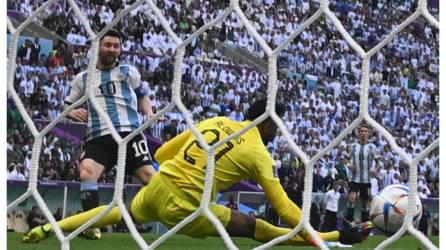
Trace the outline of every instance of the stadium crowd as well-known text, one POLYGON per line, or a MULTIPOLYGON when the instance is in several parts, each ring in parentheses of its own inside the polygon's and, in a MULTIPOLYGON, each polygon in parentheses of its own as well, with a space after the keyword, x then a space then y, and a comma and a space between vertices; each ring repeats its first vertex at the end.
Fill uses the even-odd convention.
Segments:
MULTIPOLYGON (((361 76, 361 60, 327 20, 322 18, 303 32, 279 54, 278 67, 289 71, 289 77, 280 79, 277 100, 287 103, 287 111, 282 119, 297 145, 309 155, 314 155, 340 134, 359 115, 359 96, 361 76), (300 75, 312 75, 318 77, 316 87, 300 75)), ((439 56, 437 31, 419 19, 415 25, 411 25, 371 59, 369 111, 371 116, 396 137, 398 145, 414 157, 439 135, 438 90, 438 68, 439 56)), ((235 120, 243 120, 250 101, 266 94, 266 74, 247 65, 238 65, 213 45, 215 40, 245 48, 260 57, 264 57, 263 51, 235 14, 231 14, 227 19, 202 36, 194 39, 188 48, 182 71, 182 101, 190 110, 195 121, 219 115, 228 116, 235 120)), ((28 40, 18 51, 15 87, 25 107, 39 129, 62 112, 65 98, 69 92, 70 80, 88 64, 88 38, 85 30, 69 5, 63 1, 52 5, 38 18, 43 25, 68 41, 55 46, 50 55, 40 54, 35 41, 28 40)), ((155 111, 165 107, 170 100, 175 45, 145 4, 135 9, 115 27, 124 33, 122 61, 138 66, 155 111)), ((379 42, 416 7, 414 1, 373 1, 368 5, 357 1, 348 4, 334 0, 330 6, 354 39, 367 51, 379 42)), ((312 1, 276 0, 241 2, 243 11, 270 46, 276 47, 318 8, 312 1)), ((39 178, 45 180, 78 180, 76 167, 81 144, 75 144, 64 138, 49 135, 44 142, 40 159, 39 178)), ((218 16, 229 1, 186 1, 187 7, 180 7, 179 1, 157 1, 173 30, 183 38, 218 16)), ((8 163, 11 176, 27 177, 33 140, 11 99, 8 99, 8 163)), ((315 165, 313 192, 326 192, 334 179, 348 178, 349 146, 357 138, 354 132, 315 165)), ((283 136, 279 136, 268 147, 273 156, 280 179, 289 192, 299 195, 303 187, 304 167, 290 149, 283 136)), ((390 147, 388 142, 374 131, 371 141, 380 149, 380 163, 373 171, 378 184, 376 191, 391 183, 408 183, 408 167, 390 147), (385 175, 391 175, 391 179, 384 183, 385 175)), ((119 11, 130 5, 133 1, 76 1, 94 30, 98 31, 113 19, 119 11)), ((439 151, 435 151, 419 163, 419 193, 421 197, 439 197, 439 151)), ((168 119, 156 121, 149 129, 152 135, 166 141, 187 128, 182 114, 177 109, 164 115, 168 119)), ((8 8, 31 14, 43 0, 29 1, 8 0, 8 8)), ((101 181, 113 181, 113 174, 108 174, 101 181)))

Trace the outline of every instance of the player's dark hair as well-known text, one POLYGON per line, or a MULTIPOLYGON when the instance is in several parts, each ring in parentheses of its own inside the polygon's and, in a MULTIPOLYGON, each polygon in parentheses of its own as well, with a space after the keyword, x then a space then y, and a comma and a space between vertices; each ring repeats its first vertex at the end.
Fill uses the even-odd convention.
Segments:
POLYGON ((119 30, 113 29, 108 30, 101 38, 100 41, 101 42, 105 36, 118 37, 122 45, 122 43, 123 38, 121 32, 117 31, 119 30))
MULTIPOLYGON (((266 108, 267 104, 267 99, 261 99, 251 104, 251 105, 248 111, 247 118, 247 119, 252 121, 256 119, 258 117, 265 113, 266 108)), ((276 103, 275 108, 275 110, 276 114, 280 117, 284 115, 285 109, 284 105, 280 103, 276 103)))
POLYGON ((370 132, 371 130, 370 126, 366 123, 362 123, 359 127, 359 129, 363 128, 367 128, 370 132))

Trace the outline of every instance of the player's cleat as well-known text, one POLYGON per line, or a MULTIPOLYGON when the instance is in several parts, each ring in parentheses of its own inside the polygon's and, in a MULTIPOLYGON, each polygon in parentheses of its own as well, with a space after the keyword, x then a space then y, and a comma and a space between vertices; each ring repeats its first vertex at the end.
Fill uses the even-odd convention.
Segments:
POLYGON ((359 243, 366 239, 367 237, 373 229, 374 225, 371 221, 367 221, 353 227, 347 228, 340 232, 339 242, 343 244, 352 244, 359 243))
POLYGON ((22 236, 22 242, 25 243, 36 243, 44 239, 48 238, 51 232, 51 225, 48 224, 44 226, 38 226, 34 228, 27 233, 22 236))
POLYGON ((83 234, 87 239, 95 240, 99 240, 101 237, 101 232, 99 228, 89 228, 85 230, 83 234))

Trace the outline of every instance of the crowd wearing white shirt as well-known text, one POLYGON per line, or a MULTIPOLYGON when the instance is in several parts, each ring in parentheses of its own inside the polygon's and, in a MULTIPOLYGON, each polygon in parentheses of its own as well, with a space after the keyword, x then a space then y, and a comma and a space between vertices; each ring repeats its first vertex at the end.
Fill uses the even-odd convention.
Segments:
MULTIPOLYGON (((276 99, 287 103, 287 111, 282 119, 296 144, 307 154, 314 155, 336 138, 359 115, 359 96, 362 73, 361 60, 327 19, 322 18, 306 29, 288 46, 279 53, 278 67, 287 70, 292 77, 278 79, 279 89, 276 99), (310 74, 317 77, 317 88, 310 87, 309 81, 292 76, 310 74)), ((415 25, 409 27, 383 48, 371 59, 369 112, 372 117, 394 135, 399 146, 414 157, 439 135, 438 96, 438 30, 419 20, 415 25)), ((202 36, 193 40, 182 67, 182 100, 196 121, 219 115, 225 115, 235 120, 241 121, 252 100, 267 93, 267 75, 246 65, 239 65, 213 47, 209 49, 204 46, 207 37, 202 36)), ((49 101, 47 118, 52 121, 63 109, 63 102, 69 91, 69 83, 77 72, 85 68, 88 63, 87 52, 87 36, 85 30, 69 5, 63 1, 50 6, 39 18, 43 24, 52 24, 53 30, 73 44, 72 62, 56 65, 47 64, 43 58, 41 65, 30 65, 19 59, 16 74, 17 88, 33 118, 40 118, 30 104, 31 95, 41 87, 49 101), (65 18, 65 26, 59 24, 56 17, 65 18)), ((118 25, 124 34, 122 61, 137 66, 154 108, 159 111, 170 102, 173 59, 176 47, 145 3, 131 11, 118 25)), ((330 7, 352 37, 366 50, 373 47, 413 10, 415 1, 381 1, 375 6, 365 4, 360 1, 348 4, 332 1, 330 7)), ((283 1, 265 0, 240 1, 244 13, 271 47, 277 47, 313 13, 318 6, 317 2, 288 0, 283 1)), ((227 1, 187 1, 182 6, 179 1, 156 1, 174 31, 183 39, 202 25, 213 20, 227 7, 227 1)), ((243 26, 239 18, 233 13, 206 34, 226 43, 245 48, 263 58, 265 54, 259 45, 243 26)), ((376 178, 381 189, 384 184, 384 171, 387 164, 397 175, 392 175, 392 183, 407 181, 407 168, 398 155, 389 148, 389 143, 381 136, 375 133, 372 139, 381 153, 382 164, 376 171, 376 178)), ((116 16, 118 12, 135 1, 109 1, 102 5, 80 1, 76 2, 96 32, 116 16)), ((433 153, 426 158, 420 173, 420 194, 425 187, 427 194, 438 179, 438 153, 433 153)), ((175 109, 165 115, 167 119, 154 122, 150 128, 153 135, 164 140, 164 128, 174 120, 178 122, 177 132, 185 131, 184 115, 175 109)), ((328 153, 331 158, 324 158, 315 165, 327 173, 348 149, 343 146, 353 143, 355 136, 347 136, 340 145, 328 153)), ((269 146, 272 152, 278 154, 284 168, 293 156, 283 136, 279 135, 269 146)), ((8 0, 8 6, 26 10, 22 13, 31 13, 41 1, 22 1, 8 0)))

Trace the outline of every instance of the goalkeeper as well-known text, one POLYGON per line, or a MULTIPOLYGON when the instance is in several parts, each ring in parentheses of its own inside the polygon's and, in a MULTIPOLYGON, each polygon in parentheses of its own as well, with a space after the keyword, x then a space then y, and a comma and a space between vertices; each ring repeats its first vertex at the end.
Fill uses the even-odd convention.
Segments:
MULTIPOLYGON (((129 208, 130 213, 135 221, 142 223, 153 221, 160 221, 170 229, 188 216, 199 207, 203 192, 207 159, 207 152, 200 147, 196 137, 192 134, 191 130, 187 130, 166 143, 156 152, 155 159, 161 164, 160 171, 154 175, 150 182, 139 191, 134 198, 129 208)), ((274 163, 265 146, 269 142, 273 140, 277 132, 277 126, 270 117, 240 136, 229 141, 215 150, 215 167, 214 186, 211 194, 214 199, 219 191, 225 189, 242 180, 249 178, 255 178, 263 188, 267 196, 282 219, 291 227, 295 227, 302 218, 302 211, 287 196, 280 184, 279 180, 274 174, 274 163)), ((266 222, 223 206, 211 203, 210 208, 223 224, 230 236, 239 237, 248 237, 262 242, 266 242, 291 231, 291 229, 276 227, 266 222)), ((240 122, 233 121, 225 117, 212 118, 199 123, 197 127, 210 146, 216 143, 248 126, 251 122, 265 112, 266 100, 260 100, 251 105, 246 121, 240 122)), ((317 234, 325 241, 338 241, 344 244, 350 244, 359 243, 367 237, 372 228, 372 223, 366 222, 358 226, 341 231, 335 231, 317 234)), ((181 229, 179 233, 195 237, 217 236, 218 232, 214 226, 203 214, 202 215, 181 229)), ((73 231, 108 207, 101 206, 85 212, 62 220, 57 223, 63 231, 73 231)), ((25 242, 37 242, 49 236, 53 229, 50 223, 34 228, 21 238, 25 242)), ((113 208, 108 214, 91 226, 101 227, 122 222, 122 215, 118 208, 113 208)), ((315 240, 304 230, 297 235, 283 243, 297 245, 315 245, 315 240)), ((276 105, 276 113, 280 116, 285 111, 281 105, 276 105)))

